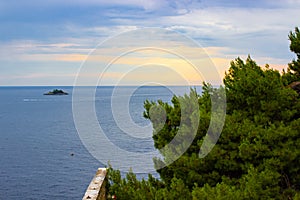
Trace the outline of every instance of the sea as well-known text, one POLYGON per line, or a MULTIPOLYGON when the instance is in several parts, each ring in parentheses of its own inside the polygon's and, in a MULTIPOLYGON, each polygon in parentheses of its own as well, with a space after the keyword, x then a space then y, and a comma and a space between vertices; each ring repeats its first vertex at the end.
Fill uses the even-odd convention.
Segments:
MULTIPOLYGON (((48 200, 65 199, 82 199, 86 189, 98 168, 107 166, 106 160, 95 158, 83 142, 74 118, 73 108, 74 102, 79 100, 73 97, 73 86, 41 86, 23 87, 0 87, 0 199, 44 199, 48 200), (43 94, 54 89, 62 89, 70 95, 52 96, 43 94)), ((182 95, 189 92, 190 87, 176 86, 144 86, 140 87, 128 86, 117 87, 109 86, 94 87, 94 98, 81 98, 80 102, 93 103, 98 122, 107 138, 103 141, 108 141, 126 151, 140 153, 144 152, 155 151, 151 134, 151 122, 143 117, 145 100, 155 101, 160 100, 170 103, 173 95, 182 95), (130 117, 130 123, 137 124, 134 130, 136 135, 128 133, 130 128, 123 131, 122 120, 126 124, 130 117), (143 137, 138 137, 139 131, 140 126, 143 137), (148 127, 148 133, 144 135, 145 129, 142 127, 148 127), (122 109, 125 105, 126 109, 122 109)), ((105 154, 111 156, 117 160, 119 156, 102 148, 105 154)), ((138 174, 138 178, 148 177, 146 172, 138 174)), ((137 163, 140 169, 147 168, 143 163, 137 163)), ((81 90, 91 91, 91 87, 80 87, 81 90)), ((158 176, 155 171, 153 167, 153 176, 158 176)), ((198 86, 198 91, 202 90, 198 86)))

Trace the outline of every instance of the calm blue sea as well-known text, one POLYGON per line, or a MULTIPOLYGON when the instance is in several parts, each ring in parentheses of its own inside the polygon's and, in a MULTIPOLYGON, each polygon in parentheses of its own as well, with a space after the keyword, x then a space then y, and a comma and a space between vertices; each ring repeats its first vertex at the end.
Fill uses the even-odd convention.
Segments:
MULTIPOLYGON (((74 124, 72 110, 72 87, 50 87, 0 87, 0 199, 81 199, 88 185, 95 173, 98 167, 103 167, 105 163, 101 163, 93 157, 88 152, 81 142, 78 135, 74 124), (42 94, 56 88, 62 89, 70 94, 67 96, 45 96, 42 94)), ((140 152, 153 150, 153 142, 151 138, 140 139, 129 136, 123 133, 115 122, 111 110, 111 97, 114 87, 99 87, 96 92, 95 97, 95 105, 99 122, 110 140, 115 144, 126 150, 140 152)), ((169 89, 164 87, 151 86, 141 87, 134 92, 130 99, 129 111, 133 121, 142 126, 150 123, 142 117, 144 109, 142 104, 146 99, 153 100, 161 99, 170 102, 173 95, 169 89)), ((189 90, 184 87, 172 87, 176 88, 177 94, 182 94, 189 90)), ((122 87, 124 94, 130 87, 122 87)))

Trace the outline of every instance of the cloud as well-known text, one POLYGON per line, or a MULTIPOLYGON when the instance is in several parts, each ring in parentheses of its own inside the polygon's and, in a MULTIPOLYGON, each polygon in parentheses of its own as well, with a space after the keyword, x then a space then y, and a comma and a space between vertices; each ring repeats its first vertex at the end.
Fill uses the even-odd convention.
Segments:
POLYGON ((3 63, 3 61, 53 61, 57 60, 72 61, 70 60, 77 61, 81 61, 83 57, 85 57, 90 52, 92 48, 76 43, 44 43, 28 40, 24 40, 22 41, 17 41, 2 43, 0 50, 0 59, 3 63))
POLYGON ((241 54, 256 53, 264 56, 285 57, 286 59, 290 59, 287 36, 289 31, 293 29, 298 24, 297 20, 300 16, 299 9, 295 8, 289 8, 267 9, 255 8, 251 9, 247 8, 230 8, 226 9, 222 8, 209 8, 204 10, 195 10, 184 15, 163 17, 162 20, 162 24, 169 24, 171 29, 182 32, 198 41, 200 43, 205 46, 219 46, 231 48, 232 54, 241 54))
MULTIPOLYGON (((63 74, 75 74, 72 70, 79 66, 89 52, 100 43, 121 33, 145 27, 161 27, 183 34, 203 46, 217 66, 220 74, 224 73, 230 61, 238 56, 245 57, 249 54, 262 65, 266 63, 279 69, 284 67, 294 56, 289 50, 288 32, 298 25, 300 2, 296 0, 278 1, 265 0, 257 2, 248 0, 242 1, 235 0, 231 1, 221 0, 212 1, 208 0, 199 1, 195 0, 174 1, 162 0, 146 1, 140 0, 118 1, 90 0, 84 1, 76 0, 57 1, 59 0, 43 1, 34 0, 22 1, 0 1, 0 20, 1 24, 0 31, 0 60, 2 64, 2 74, 14 76, 31 73, 42 74, 47 71, 51 75, 54 70, 58 70, 63 74), (50 66, 53 62, 57 66, 50 66)), ((124 38, 123 46, 104 47, 104 54, 97 58, 105 62, 111 60, 116 56, 114 52, 126 51, 126 47, 133 47, 141 42, 142 37, 136 37, 132 39, 124 38)), ((133 65, 146 60, 141 52, 130 58, 119 60, 120 65, 133 65)), ((178 45, 178 49, 189 53, 191 59, 199 56, 197 50, 187 45, 178 45)), ((183 64, 167 57, 153 53, 153 58, 157 62, 176 64, 183 64)), ((162 38, 154 43, 163 46, 171 45, 168 41, 177 41, 171 33, 167 38, 162 38)), ((144 36, 151 38, 151 34, 144 36)), ((118 75, 114 74, 111 78, 118 75)))

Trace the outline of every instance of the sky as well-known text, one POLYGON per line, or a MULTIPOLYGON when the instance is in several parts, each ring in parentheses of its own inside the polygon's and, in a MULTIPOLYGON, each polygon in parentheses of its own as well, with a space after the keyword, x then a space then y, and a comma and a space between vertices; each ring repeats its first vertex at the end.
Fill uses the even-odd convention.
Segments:
POLYGON ((86 85, 96 84, 109 85, 122 84, 126 85, 145 84, 153 82, 161 84, 201 84, 203 80, 218 84, 230 65, 230 61, 238 57, 245 59, 249 54, 259 65, 263 66, 267 63, 275 69, 282 70, 295 56, 289 49, 288 33, 299 25, 300 13, 300 0, 280 0, 276 1, 266 0, 181 0, 147 0, 129 0, 125 1, 109 0, 43 0, 11 1, 0 0, 0 86, 63 85, 70 85, 79 84, 86 85), (220 77, 215 77, 211 63, 206 62, 206 57, 210 58, 220 77), (195 71, 189 61, 196 65, 201 65, 200 73, 195 71), (207 57, 201 55, 205 50, 207 57), (155 27, 155 36, 151 36, 155 27), (132 51, 138 47, 145 48, 132 51), (83 81, 77 84, 76 79, 83 81), (166 51, 160 49, 170 49, 166 51))

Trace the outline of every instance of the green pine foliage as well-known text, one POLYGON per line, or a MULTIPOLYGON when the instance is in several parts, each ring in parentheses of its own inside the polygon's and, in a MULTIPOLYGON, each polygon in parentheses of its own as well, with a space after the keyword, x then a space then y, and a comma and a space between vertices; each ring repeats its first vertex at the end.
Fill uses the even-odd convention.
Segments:
POLYGON ((284 77, 283 75, 286 85, 287 85, 295 81, 299 81, 300 77, 300 32, 298 27, 296 27, 294 32, 291 31, 289 35, 290 45, 290 50, 297 55, 297 59, 293 59, 291 63, 288 64, 288 68, 287 72, 284 73, 284 77))
MULTIPOLYGON (((174 96, 171 105, 162 101, 154 102, 146 101, 144 116, 152 122, 154 129, 153 139, 155 147, 160 150, 172 141, 181 130, 184 136, 196 130, 196 136, 184 154, 171 164, 158 170, 160 180, 153 178, 150 174, 148 180, 138 180, 133 173, 128 173, 126 177, 122 178, 119 171, 110 168, 108 190, 110 195, 116 195, 118 199, 210 199, 214 200, 233 199, 300 199, 300 95, 287 85, 294 81, 300 81, 300 36, 299 29, 295 28, 295 34, 291 32, 289 36, 291 43, 290 48, 297 56, 297 60, 293 60, 289 65, 288 72, 281 73, 268 67, 260 67, 249 57, 244 61, 239 58, 231 62, 230 67, 224 78, 224 87, 214 88, 209 83, 204 83, 202 95, 198 95, 195 89, 191 89, 190 94, 182 97, 174 96), (212 112, 211 98, 221 99, 226 91, 227 109, 226 120, 218 142, 207 156, 199 159, 199 152, 211 120, 212 112), (185 115, 180 111, 192 109, 196 106, 190 102, 195 102, 196 97, 198 110, 189 115, 185 115), (200 119, 194 118, 200 112, 200 119), (161 116, 161 118, 155 118, 150 116, 161 116)), ((162 152, 163 160, 155 159, 154 163, 158 167, 163 163, 173 159, 172 151, 181 151, 181 147, 162 152)))

